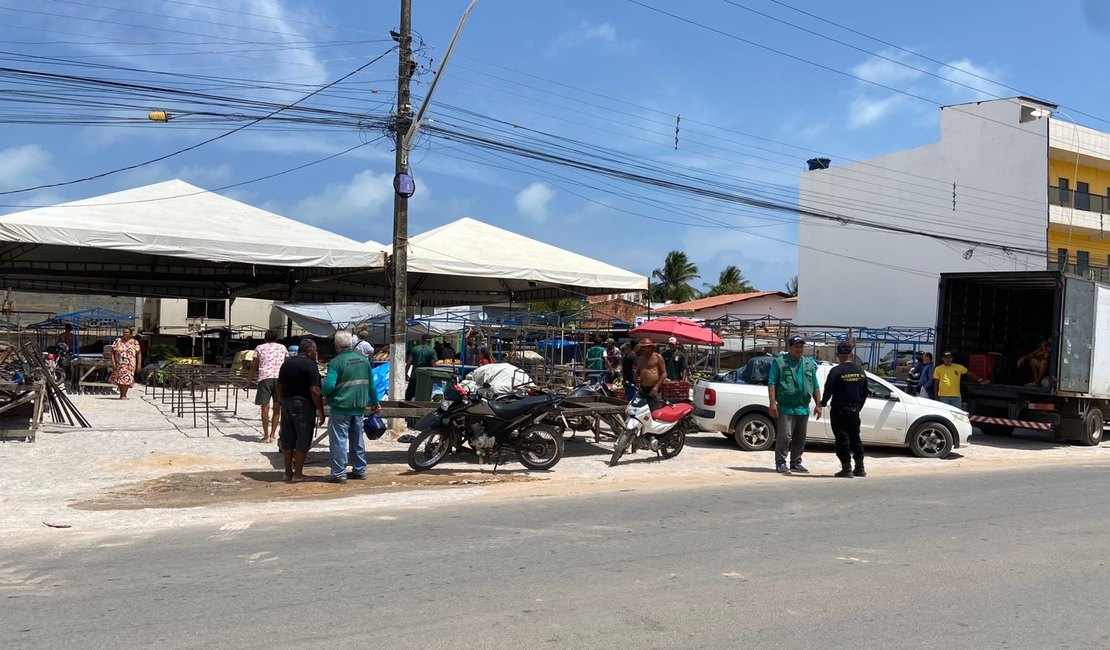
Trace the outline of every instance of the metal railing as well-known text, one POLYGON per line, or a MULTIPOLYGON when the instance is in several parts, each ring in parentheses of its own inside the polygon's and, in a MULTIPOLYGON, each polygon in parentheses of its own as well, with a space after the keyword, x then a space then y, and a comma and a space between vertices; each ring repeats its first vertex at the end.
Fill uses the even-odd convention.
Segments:
POLYGON ((1088 266, 1082 266, 1070 263, 1061 268, 1057 261, 1053 261, 1048 264, 1048 270, 1063 270, 1064 272, 1086 278, 1095 281, 1106 283, 1110 283, 1110 269, 1100 267, 1088 266))
POLYGON ((1048 186, 1048 200, 1050 205, 1073 208, 1079 210, 1106 214, 1110 214, 1110 201, 1109 197, 1068 189, 1048 186))

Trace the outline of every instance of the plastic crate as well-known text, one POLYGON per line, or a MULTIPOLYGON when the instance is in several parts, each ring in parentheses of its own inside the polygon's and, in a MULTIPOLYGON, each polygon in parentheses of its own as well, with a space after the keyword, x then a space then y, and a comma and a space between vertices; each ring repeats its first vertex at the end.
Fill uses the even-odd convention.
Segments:
POLYGON ((664 381, 660 390, 661 397, 669 401, 691 401, 691 384, 687 381, 664 381))
POLYGON ((986 381, 994 381, 994 357, 989 354, 969 354, 968 369, 970 372, 986 381))

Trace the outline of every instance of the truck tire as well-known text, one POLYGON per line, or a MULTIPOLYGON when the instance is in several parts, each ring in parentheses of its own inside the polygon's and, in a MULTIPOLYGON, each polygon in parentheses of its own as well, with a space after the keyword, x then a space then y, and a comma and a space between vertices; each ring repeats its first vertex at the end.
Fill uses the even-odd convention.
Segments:
POLYGON ((943 459, 949 455, 953 448, 954 434, 948 426, 940 422, 934 421, 927 421, 921 423, 914 428, 910 435, 910 449, 917 457, 943 459))
POLYGON ((1007 425, 989 424, 979 424, 978 427, 982 433, 992 436, 1005 437, 1009 437, 1014 433, 1015 427, 1007 425))
POLYGON ((767 415, 760 413, 748 413, 740 418, 733 431, 733 436, 740 449, 747 451, 763 451, 769 449, 774 445, 775 437, 775 425, 767 415))
POLYGON ((1097 446, 1102 442, 1103 434, 1104 419, 1101 410, 1097 408, 1091 408, 1084 415, 1081 421, 1082 428, 1078 431, 1079 435, 1075 440, 1076 443, 1083 446, 1097 446))

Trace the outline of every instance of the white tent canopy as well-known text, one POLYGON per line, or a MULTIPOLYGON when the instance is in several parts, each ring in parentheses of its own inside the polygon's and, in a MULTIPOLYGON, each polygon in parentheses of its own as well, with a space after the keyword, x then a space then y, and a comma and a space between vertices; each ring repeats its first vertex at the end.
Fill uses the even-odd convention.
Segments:
POLYGON ((412 299, 427 304, 485 304, 510 298, 524 302, 567 296, 598 295, 647 290, 647 277, 469 218, 463 218, 443 226, 410 238, 408 251, 409 291, 412 299))
POLYGON ((313 335, 324 337, 332 336, 338 330, 352 327, 388 313, 384 307, 378 303, 369 302, 365 303, 329 303, 307 304, 281 304, 275 305, 279 310, 289 316, 293 322, 313 335))
POLYGON ((384 253, 378 248, 205 191, 178 179, 97 197, 8 215, 0 217, 0 278, 8 287, 31 290, 217 299, 238 296, 287 299, 352 299, 383 291, 369 286, 369 272, 384 267, 384 253))

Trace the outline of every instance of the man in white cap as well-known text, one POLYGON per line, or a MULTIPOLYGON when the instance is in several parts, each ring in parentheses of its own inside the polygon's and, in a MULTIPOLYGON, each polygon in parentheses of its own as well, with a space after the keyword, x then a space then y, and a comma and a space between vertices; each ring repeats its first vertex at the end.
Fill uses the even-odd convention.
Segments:
POLYGON ((681 348, 676 337, 672 336, 668 338, 668 345, 662 354, 666 365, 667 373, 667 379, 672 381, 687 380, 689 372, 686 358, 681 348))

